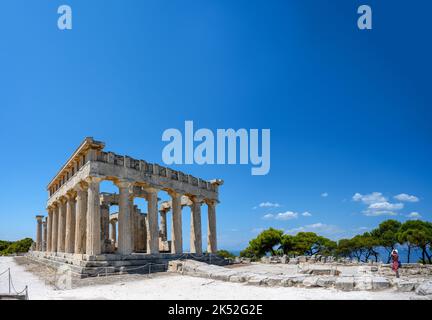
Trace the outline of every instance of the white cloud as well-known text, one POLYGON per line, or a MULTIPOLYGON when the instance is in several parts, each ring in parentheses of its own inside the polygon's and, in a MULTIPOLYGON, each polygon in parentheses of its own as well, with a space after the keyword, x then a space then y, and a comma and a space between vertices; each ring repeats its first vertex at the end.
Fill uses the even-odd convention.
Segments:
POLYGON ((422 217, 418 212, 411 212, 411 213, 406 216, 413 219, 418 219, 422 217))
POLYGON ((302 215, 302 216, 309 217, 313 215, 310 213, 310 212, 306 211, 307 212, 303 212, 302 215))
POLYGON ((276 203, 268 202, 262 202, 264 203, 260 203, 259 206, 259 207, 263 208, 261 207, 274 207, 276 208, 280 207, 280 204, 276 203))
POLYGON ((351 198, 355 201, 360 201, 364 203, 364 204, 368 204, 368 205, 379 202, 386 202, 387 200, 383 195, 382 193, 378 192, 374 192, 370 194, 363 195, 359 193, 353 194, 355 195, 351 198))
POLYGON ((275 216, 272 214, 267 214, 263 216, 263 219, 271 219, 275 216))
POLYGON ((419 198, 413 195, 409 195, 404 193, 401 193, 401 194, 394 196, 394 198, 400 201, 407 202, 418 202, 419 200, 419 198))
POLYGON ((328 197, 329 194, 326 192, 325 192, 321 194, 321 197, 328 197))
POLYGON ((386 211, 399 210, 403 208, 405 206, 401 203, 397 203, 393 204, 386 201, 385 202, 381 202, 373 203, 369 205, 368 209, 380 211, 386 211))
POLYGON ((355 201, 360 202, 368 206, 363 212, 364 215, 369 216, 381 216, 386 215, 393 216, 398 214, 395 212, 404 208, 404 203, 390 203, 386 197, 382 193, 378 192, 374 192, 370 194, 363 195, 359 193, 353 194, 355 195, 351 198, 355 201))
POLYGON ((341 231, 337 226, 325 224, 325 223, 318 222, 316 223, 307 225, 287 230, 285 230, 286 233, 291 234, 295 234, 299 232, 313 232, 329 234, 333 234, 338 233, 341 231))
POLYGON ((287 211, 286 212, 280 213, 278 213, 275 218, 275 219, 280 220, 288 220, 293 219, 298 217, 298 213, 297 212, 287 211))

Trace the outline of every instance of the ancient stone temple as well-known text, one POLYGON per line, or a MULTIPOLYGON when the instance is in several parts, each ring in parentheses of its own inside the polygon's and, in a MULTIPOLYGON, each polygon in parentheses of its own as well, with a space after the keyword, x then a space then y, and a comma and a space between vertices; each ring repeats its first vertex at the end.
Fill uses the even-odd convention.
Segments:
POLYGON ((218 179, 209 181, 155 164, 104 151, 105 143, 86 138, 58 172, 48 185, 47 218, 37 215, 36 250, 31 253, 32 258, 45 259, 83 266, 82 261, 118 261, 114 264, 107 263, 103 265, 121 265, 120 261, 129 261, 146 260, 150 257, 160 259, 178 258, 183 252, 182 208, 188 205, 191 209, 190 254, 206 256, 216 253, 217 249, 216 226, 216 206, 219 201, 218 190, 223 181, 218 179), (202 228, 201 219, 203 208, 207 208, 207 253, 203 255, 202 248, 202 228), (118 193, 100 193, 100 183, 104 180, 112 181, 118 188, 118 193), (148 212, 142 212, 134 203, 135 198, 144 198, 147 202, 148 212), (165 191, 171 200, 160 203, 158 195, 165 191), (109 213, 112 205, 118 206, 118 213, 109 213), (170 238, 167 229, 167 221, 171 219, 170 238))

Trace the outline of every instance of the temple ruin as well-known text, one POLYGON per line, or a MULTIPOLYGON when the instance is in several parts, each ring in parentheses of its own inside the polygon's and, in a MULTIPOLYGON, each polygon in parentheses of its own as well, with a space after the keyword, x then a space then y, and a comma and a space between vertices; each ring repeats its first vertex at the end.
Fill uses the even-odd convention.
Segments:
POLYGON ((36 216, 37 224, 36 241, 32 257, 85 266, 81 261, 111 261, 144 260, 149 256, 161 258, 176 258, 183 253, 182 208, 188 205, 191 209, 190 248, 189 254, 206 256, 217 252, 216 221, 216 206, 219 202, 218 188, 224 182, 219 179, 208 181, 169 168, 109 152, 103 151, 105 144, 88 137, 80 145, 48 185, 47 217, 40 215, 36 216), (207 207, 207 252, 203 255, 201 215, 203 206, 207 207), (100 183, 105 180, 112 181, 118 188, 118 193, 100 193, 100 183), (135 197, 147 200, 148 212, 142 212, 134 203, 135 197), (167 192, 171 200, 160 203, 158 196, 161 192, 167 192), (167 216, 170 212, 171 222, 170 241, 167 228, 167 216), (109 213, 112 205, 118 206, 118 213, 109 213))

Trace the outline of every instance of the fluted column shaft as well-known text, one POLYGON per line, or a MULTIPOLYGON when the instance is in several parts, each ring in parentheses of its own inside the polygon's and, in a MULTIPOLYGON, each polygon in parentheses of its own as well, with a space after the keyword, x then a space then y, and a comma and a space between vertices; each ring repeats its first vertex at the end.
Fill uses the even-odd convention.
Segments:
POLYGON ((110 208, 108 204, 104 203, 102 203, 100 207, 101 213, 101 251, 103 254, 106 250, 106 246, 107 242, 109 239, 109 212, 110 208))
POLYGON ((160 233, 162 241, 167 241, 167 223, 166 219, 167 211, 165 210, 161 210, 160 213, 160 233))
POLYGON ((86 251, 86 232, 87 210, 87 191, 82 185, 78 185, 75 189, 77 193, 76 202, 75 231, 75 238, 74 253, 79 254, 84 254, 86 251))
POLYGON ((47 217, 45 221, 43 221, 42 226, 43 231, 42 232, 42 251, 46 252, 47 250, 47 222, 48 218, 47 217))
POLYGON ((217 246, 216 225, 216 202, 214 201, 207 201, 208 211, 208 218, 207 223, 208 221, 207 236, 207 252, 212 253, 216 253, 217 251, 217 246))
POLYGON ((58 252, 57 248, 58 240, 58 230, 59 210, 59 203, 56 203, 56 204, 53 210, 52 232, 51 247, 52 252, 58 252))
POLYGON ((117 183, 119 190, 119 204, 118 227, 118 253, 123 254, 131 254, 133 251, 132 222, 132 208, 130 204, 131 199, 132 195, 130 191, 132 184, 129 182, 122 181, 117 183))
POLYGON ((111 224, 110 233, 110 238, 113 242, 115 244, 117 240, 116 227, 116 222, 117 221, 113 220, 109 223, 111 224))
POLYGON ((65 252, 68 253, 74 253, 75 245, 75 240, 76 218, 76 210, 75 199, 72 195, 68 197, 66 207, 66 229, 65 252))
POLYGON ((66 218, 66 200, 62 198, 59 204, 59 208, 58 229, 57 250, 59 252, 65 252, 65 246, 66 218))
POLYGON ((52 252, 52 233, 53 227, 52 229, 53 213, 53 209, 50 207, 48 210, 47 230, 47 250, 48 252, 52 252))
POLYGON ((193 253, 202 254, 202 238, 201 215, 201 205, 202 200, 196 197, 192 197, 192 203, 193 201, 192 207, 191 214, 190 247, 190 252, 193 253))
POLYGON ((159 241, 158 218, 158 204, 157 206, 158 199, 157 194, 159 190, 152 188, 145 189, 148 193, 148 212, 147 216, 148 222, 148 227, 147 234, 148 232, 147 240, 148 238, 147 247, 147 253, 159 253, 159 241))
POLYGON ((101 243, 100 239, 101 229, 100 197, 100 183, 101 179, 92 177, 88 177, 86 181, 88 183, 87 198, 87 213, 86 218, 87 222, 86 235, 86 254, 92 256, 101 254, 101 243))
POLYGON ((172 203, 172 212, 171 235, 171 253, 183 253, 182 220, 182 214, 181 195, 176 193, 171 193, 172 203))
POLYGON ((36 216, 37 222, 36 239, 36 251, 42 251, 42 222, 43 216, 36 216))

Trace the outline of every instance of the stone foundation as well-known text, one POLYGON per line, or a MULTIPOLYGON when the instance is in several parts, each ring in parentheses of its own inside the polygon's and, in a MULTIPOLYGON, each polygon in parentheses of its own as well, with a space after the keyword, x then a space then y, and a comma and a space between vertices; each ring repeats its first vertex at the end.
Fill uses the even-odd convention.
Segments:
POLYGON ((92 256, 81 254, 57 253, 34 251, 30 251, 26 256, 28 259, 55 269, 66 268, 71 271, 73 276, 80 278, 95 276, 100 276, 130 273, 137 274, 144 274, 167 271, 169 262, 173 260, 177 260, 190 259, 216 265, 225 265, 229 262, 215 254, 191 254, 187 253, 183 254, 163 254, 165 253, 153 254, 135 253, 127 255, 115 254, 107 254, 92 256))

